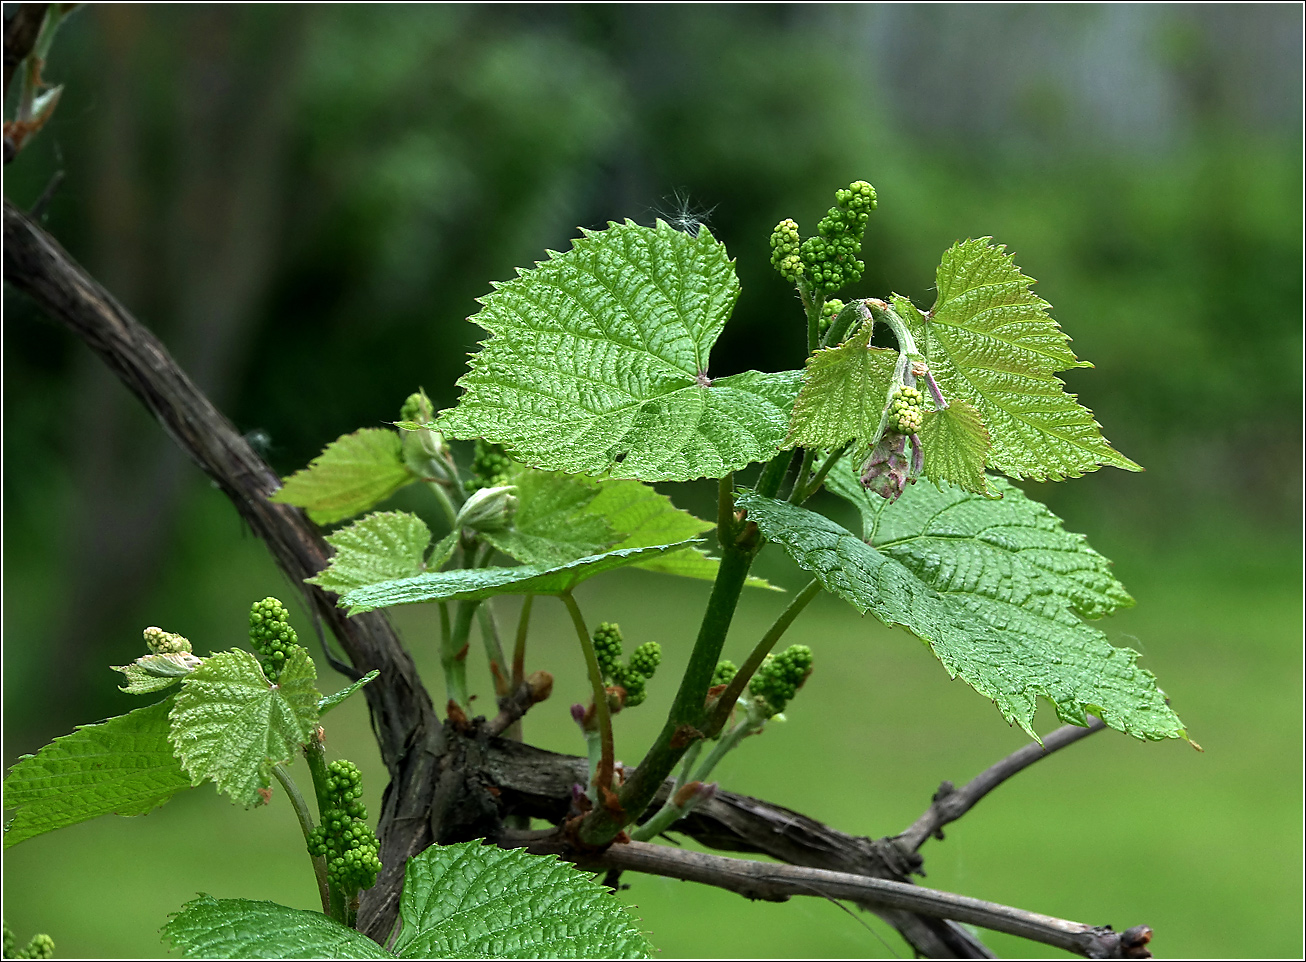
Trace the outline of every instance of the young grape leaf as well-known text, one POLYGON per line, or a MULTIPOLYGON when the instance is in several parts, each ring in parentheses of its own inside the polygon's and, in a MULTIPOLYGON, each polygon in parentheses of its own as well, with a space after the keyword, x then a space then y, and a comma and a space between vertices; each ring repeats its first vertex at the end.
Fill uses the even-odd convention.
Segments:
POLYGON ((473 320, 490 334, 458 383, 466 390, 456 407, 441 413, 437 424, 447 435, 502 443, 516 459, 539 468, 586 475, 663 480, 715 477, 773 456, 784 437, 797 388, 798 372, 767 374, 748 372, 717 379, 709 377, 709 353, 738 297, 738 280, 724 248, 705 228, 692 237, 659 221, 654 230, 628 222, 585 233, 567 253, 550 252, 549 259, 496 287, 473 320))
POLYGON ((883 498, 863 492, 847 465, 840 465, 827 482, 832 490, 854 499, 866 516, 868 542, 817 513, 744 491, 737 501, 767 539, 780 543, 798 564, 815 575, 828 590, 890 626, 901 625, 926 642, 953 677, 959 677, 995 703, 1004 716, 1037 738, 1031 726, 1038 695, 1050 699, 1062 720, 1083 726, 1090 711, 1114 728, 1144 739, 1186 737, 1182 724, 1168 706, 1152 674, 1135 666, 1136 652, 1112 647, 1101 632, 1080 620, 1074 612, 1096 617, 1131 601, 1108 571, 1108 563, 1078 536, 1064 531, 1058 518, 1005 482, 993 481, 1004 500, 998 503, 951 487, 943 491, 921 484, 910 487, 889 512, 883 498))
POLYGON ((331 443, 309 465, 283 481, 283 487, 268 500, 304 507, 313 521, 320 524, 334 523, 366 511, 416 478, 404 463, 400 437, 392 430, 368 427, 341 437, 331 443))
POLYGON ((259 791, 268 789, 273 765, 291 760, 296 749, 307 742, 318 717, 319 692, 315 689, 315 667, 306 650, 294 645, 287 656, 277 684, 269 682, 255 656, 238 648, 209 656, 201 667, 184 679, 170 715, 172 723, 170 742, 194 785, 211 778, 221 792, 248 806, 267 800, 259 791))
POLYGON ((888 396, 898 355, 898 351, 870 346, 872 327, 868 322, 860 331, 839 346, 820 350, 809 357, 801 388, 795 405, 785 446, 836 449, 852 439, 868 446, 878 430, 888 396))
POLYGON ((319 912, 291 908, 277 903, 242 899, 218 899, 203 895, 187 904, 165 924, 161 934, 188 958, 237 959, 391 959, 395 957, 369 938, 319 912))
POLYGON ((510 527, 497 531, 482 532, 481 536, 499 550, 521 562, 551 566, 604 551, 618 540, 617 534, 602 516, 587 510, 600 491, 597 482, 581 477, 520 467, 511 476, 510 483, 517 487, 518 507, 510 527))
POLYGON ((473 841, 432 847, 408 859, 400 905, 402 928, 394 949, 400 958, 650 958, 652 947, 625 906, 588 874, 552 856, 536 856, 519 849, 507 850, 473 841))
POLYGON ((423 557, 430 543, 431 532, 424 522, 414 514, 397 512, 377 512, 336 531, 324 539, 336 550, 327 567, 306 582, 342 595, 356 586, 412 576, 424 571, 423 557))
POLYGON ((174 755, 168 739, 170 728, 168 716, 173 700, 169 698, 97 724, 78 727, 74 732, 54 739, 35 754, 22 756, 3 783, 4 808, 17 810, 4 832, 4 848, 37 835, 107 814, 138 815, 151 811, 191 784, 174 755))
POLYGON ((947 408, 940 411, 930 410, 928 405, 918 434, 923 450, 923 474, 937 484, 946 480, 967 491, 989 497, 990 493, 984 469, 990 442, 989 434, 978 414, 971 405, 961 399, 953 399, 947 408))
POLYGON ((667 553, 683 550, 698 542, 687 541, 676 544, 619 549, 585 557, 558 566, 530 565, 455 570, 427 573, 414 577, 355 588, 340 599, 340 605, 348 607, 350 615, 401 604, 453 600, 475 600, 502 594, 561 594, 571 590, 583 580, 598 574, 667 553))
MULTIPOLYGON (((713 529, 715 525, 676 507, 670 499, 647 484, 630 479, 610 479, 600 482, 600 492, 586 510, 604 518, 620 538, 615 547, 630 548, 679 542, 695 538, 713 529)), ((640 569, 703 580, 715 580, 720 560, 695 547, 654 557, 636 564, 640 569)), ((746 584, 750 586, 778 590, 763 579, 750 576, 746 584)))
POLYGON ((130 694, 146 694, 165 689, 177 683, 201 664, 204 660, 188 652, 147 654, 124 666, 111 666, 113 670, 121 672, 125 675, 127 683, 119 689, 130 694))
POLYGON ((367 684, 379 677, 379 670, 374 669, 345 688, 331 695, 323 696, 318 700, 317 707, 319 718, 335 707, 342 703, 367 684))
MULTIPOLYGON (((521 504, 512 529, 482 535, 504 553, 528 564, 556 565, 609 548, 632 548, 675 543, 695 538, 715 526, 681 509, 649 485, 633 479, 593 479, 521 468, 513 476, 521 504)), ((720 562, 699 549, 687 549, 637 562, 634 567, 679 576, 714 581, 720 562)), ((749 577, 749 586, 772 588, 764 579, 749 577)))
POLYGON ((946 397, 968 401, 978 412, 992 439, 987 464, 1011 477, 1060 480, 1108 465, 1135 471, 1143 469, 1108 445, 1091 413, 1066 392, 1057 372, 1091 365, 1076 358, 1056 321, 1047 312, 1049 305, 1029 289, 1033 281, 1021 272, 1003 246, 994 246, 988 236, 959 243, 945 253, 937 273, 937 299, 929 314, 921 314, 906 297, 894 295, 893 308, 909 327, 946 397))

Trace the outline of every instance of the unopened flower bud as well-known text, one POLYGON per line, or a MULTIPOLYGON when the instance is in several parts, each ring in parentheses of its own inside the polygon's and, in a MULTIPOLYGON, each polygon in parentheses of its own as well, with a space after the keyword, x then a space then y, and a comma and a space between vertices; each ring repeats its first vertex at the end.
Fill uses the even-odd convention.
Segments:
POLYGON ((547 671, 540 670, 533 673, 526 678, 526 683, 529 687, 533 703, 538 703, 548 699, 552 692, 554 681, 553 676, 547 671))
POLYGON ((464 504, 455 521, 455 528, 467 528, 478 531, 497 531, 509 526, 517 510, 516 486, 508 485, 481 489, 472 494, 464 504))
POLYGON ((144 639, 151 653, 156 654, 167 654, 190 653, 192 649, 191 643, 184 637, 178 634, 165 631, 157 627, 147 627, 143 632, 144 639))
POLYGON ((718 787, 718 783, 710 783, 706 785, 699 781, 692 781, 681 788, 673 798, 673 804, 678 808, 685 810, 692 808, 698 804, 708 800, 714 796, 718 787))
POLYGON ((404 462, 411 472, 424 479, 446 482, 452 481, 446 442, 441 432, 425 426, 433 420, 433 406, 423 392, 416 392, 407 399, 401 411, 399 426, 401 433, 404 462))
POLYGON ((907 436, 890 431, 883 436, 862 466, 860 478, 863 487, 890 501, 895 501, 903 492, 909 476, 910 468, 905 449, 907 436))

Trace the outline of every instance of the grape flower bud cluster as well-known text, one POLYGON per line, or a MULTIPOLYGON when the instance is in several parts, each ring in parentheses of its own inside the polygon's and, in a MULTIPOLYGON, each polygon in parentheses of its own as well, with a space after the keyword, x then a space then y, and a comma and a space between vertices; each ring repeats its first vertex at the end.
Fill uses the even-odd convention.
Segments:
POLYGON ((321 813, 321 823, 309 835, 308 848, 311 855, 326 859, 328 880, 347 891, 371 888, 381 868, 378 840, 366 823, 367 811, 360 799, 362 794, 361 774, 354 764, 346 760, 330 762, 327 768, 327 784, 329 800, 321 813))
POLYGON ((26 946, 20 949, 17 945, 17 937, 7 924, 3 924, 3 957, 7 959, 48 959, 53 957, 54 949, 53 939, 47 934, 37 934, 30 939, 26 946))
POLYGON ((781 653, 768 655, 749 683, 749 691, 759 702, 765 716, 769 717, 782 712, 811 673, 813 661, 812 649, 804 645, 792 645, 781 653))
POLYGON ((598 662, 605 682, 622 688, 625 692, 623 707, 634 707, 642 703, 647 698, 647 682, 655 673, 662 656, 660 645, 654 641, 644 642, 632 652, 627 662, 622 663, 623 639, 619 626, 615 623, 603 622, 598 625, 593 634, 593 642, 598 662))
POLYGON ((180 654, 192 652, 192 646, 188 639, 179 634, 165 631, 157 627, 147 627, 142 633, 147 646, 152 654, 180 654))
POLYGON ((471 476, 465 484, 469 493, 488 487, 501 487, 508 484, 513 463, 501 445, 489 443, 479 439, 475 443, 474 454, 470 468, 471 476))
POLYGON ((278 681, 286 659, 298 642, 297 633, 289 623, 289 612, 276 597, 268 597, 251 605, 249 620, 250 624, 249 635, 251 644, 257 653, 265 674, 274 684, 278 681))
POLYGON ((782 220, 774 230, 770 239, 772 264, 783 277, 795 283, 805 280, 817 294, 828 294, 859 280, 866 267, 860 257, 862 241, 870 211, 877 207, 876 192, 866 181, 857 181, 836 192, 836 203, 818 224, 816 236, 801 240, 797 224, 791 219, 782 220))

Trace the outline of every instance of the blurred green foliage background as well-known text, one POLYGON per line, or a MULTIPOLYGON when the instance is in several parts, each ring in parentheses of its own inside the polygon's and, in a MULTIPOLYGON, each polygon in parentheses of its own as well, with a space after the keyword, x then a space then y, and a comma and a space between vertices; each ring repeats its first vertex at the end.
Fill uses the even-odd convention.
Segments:
MULTIPOLYGON (((608 219, 703 219, 736 257, 744 295, 715 355, 713 374, 796 367, 805 337, 794 297, 768 265, 768 232, 787 215, 811 231, 839 185, 864 177, 880 192, 857 296, 902 292, 928 305, 938 255, 955 240, 987 234, 1008 245, 1095 370, 1066 375, 1119 449, 1149 469, 1027 487, 1110 557, 1140 604, 1103 624, 1113 642, 1139 649, 1206 753, 1102 734, 1016 778, 925 850, 928 884, 1094 923, 1154 925, 1158 955, 1301 956, 1302 9, 1295 5, 806 6, 89 7, 65 24, 45 73, 67 86, 54 120, 5 172, 5 196, 28 207, 61 170, 46 226, 146 324, 284 474, 299 468, 336 435, 390 420, 418 384, 445 405, 480 330, 465 322, 488 287, 608 219)), ((202 651, 241 644, 249 602, 274 593, 293 605, 304 638, 313 634, 288 585, 230 508, 81 344, 6 287, 4 305, 4 764, 82 723, 130 708, 106 666, 136 657, 146 624, 186 633, 202 651)), ((961 782, 1022 742, 984 700, 945 675, 919 644, 822 601, 791 632, 816 650, 816 671, 785 725, 741 749, 720 773, 724 782, 872 837, 902 830, 944 777, 961 782)), ((199 891, 313 906, 312 883, 288 806, 240 812, 203 787, 146 818, 102 820, 24 843, 4 858, 4 917, 21 935, 49 930, 63 956, 152 956, 164 917, 199 891)), ((665 880, 636 878, 626 893, 667 956, 874 956, 907 951, 872 915, 852 918, 818 899, 773 906, 665 880)), ((682 665, 707 586, 619 574, 587 585, 582 601, 591 620, 621 619, 629 639, 663 641, 668 677, 682 665)), ((585 688, 558 610, 542 612, 532 660, 558 675, 558 693, 527 720, 527 737, 549 749, 583 751, 565 709, 585 688)), ((373 812, 384 780, 360 700, 332 716, 333 749, 365 766, 373 812)), ((619 754, 634 762, 672 696, 668 680, 618 723, 619 754)), ((436 691, 441 689, 428 614, 395 617, 436 691)), ((741 615, 730 644, 741 654, 784 602, 761 595, 741 615)), ((761 572, 790 589, 802 583, 778 556, 763 555, 761 572)), ((706 511, 711 493, 690 484, 666 489, 684 506, 706 511)), ((989 943, 1004 955, 1044 955, 1039 946, 994 936, 989 943)))

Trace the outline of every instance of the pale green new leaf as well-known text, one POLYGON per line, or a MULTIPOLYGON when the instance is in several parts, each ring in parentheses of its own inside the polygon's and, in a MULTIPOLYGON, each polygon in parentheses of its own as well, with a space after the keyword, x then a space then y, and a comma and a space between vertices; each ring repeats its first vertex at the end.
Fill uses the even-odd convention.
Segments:
POLYGON ((315 667, 305 648, 293 646, 285 661, 278 684, 271 684, 253 654, 238 648, 209 656, 203 665, 184 679, 170 715, 172 723, 170 742, 194 785, 211 778, 219 790, 247 806, 267 800, 259 791, 268 788, 273 765, 291 761, 297 748, 307 742, 318 717, 319 692, 315 689, 315 667))
POLYGON ((937 411, 927 409, 918 435, 923 449, 923 474, 934 483, 950 482, 967 491, 991 497, 985 473, 986 456, 990 445, 989 434, 975 409, 964 400, 954 399, 947 408, 937 411))
POLYGON ((177 683, 202 664, 203 659, 187 652, 147 654, 124 666, 111 666, 114 670, 124 673, 127 683, 119 689, 130 694, 146 694, 165 689, 177 683))
MULTIPOLYGON (((693 539, 713 529, 715 524, 676 507, 669 497, 659 493, 650 485, 627 479, 611 479, 600 482, 600 492, 586 510, 603 517, 618 534, 617 548, 629 548, 672 543, 693 539)), ((635 567, 665 574, 711 581, 715 579, 719 564, 718 559, 697 548, 688 548, 640 562, 635 567)), ((778 590, 761 578, 749 576, 747 586, 778 590)))
POLYGON ((23 755, 13 767, 3 786, 3 808, 17 810, 4 831, 4 848, 32 837, 106 814, 139 815, 151 811, 191 784, 173 753, 168 739, 171 698, 94 725, 79 726, 73 733, 56 738, 34 755, 23 755))
POLYGON ((709 375, 709 354, 738 296, 738 280, 724 248, 705 228, 692 237, 659 221, 655 230, 628 222, 585 233, 566 253, 550 252, 549 259, 496 287, 473 320, 490 333, 459 383, 466 390, 456 407, 442 413, 437 424, 447 435, 502 443, 517 460, 539 468, 597 477, 606 475, 655 481, 715 477, 773 456, 784 437, 797 388, 798 372, 771 374, 749 372, 713 380, 709 375))
POLYGON ((345 688, 331 695, 321 697, 318 701, 317 706, 319 718, 335 707, 342 703, 359 690, 379 676, 379 670, 374 669, 345 688))
POLYGON ((400 958, 650 958, 653 949, 627 908, 588 874, 552 856, 532 855, 520 849, 506 850, 475 841, 431 847, 408 860, 400 906, 402 928, 394 949, 400 958))
POLYGON ((992 437, 987 464, 1011 477, 1059 480, 1109 465, 1131 470, 1142 468, 1110 447, 1089 410, 1078 404, 1074 395, 1066 393, 1057 372, 1090 365, 1077 359, 1069 347, 1068 339, 1047 311, 1049 305, 1029 289, 1033 281, 1021 272, 1003 246, 994 246, 988 237, 963 241, 946 252, 937 273, 937 299, 929 314, 921 314, 905 297, 895 296, 892 305, 907 324, 946 397, 963 399, 975 407, 992 437))
POLYGON ((403 460, 401 439, 393 430, 367 427, 331 442, 307 467, 284 479, 283 486, 268 500, 304 507, 312 520, 320 524, 334 523, 366 511, 415 479, 403 460))
POLYGON ((342 595, 356 586, 412 576, 424 571, 423 557, 430 543, 431 531, 417 515, 398 511, 373 513, 326 537, 326 541, 336 550, 327 567, 306 582, 342 595))
POLYGON ((272 902, 241 899, 215 899, 210 896, 201 896, 187 904, 165 924, 161 934, 189 958, 236 959, 394 959, 393 955, 361 933, 345 926, 322 913, 292 908, 272 902))
POLYGON ((953 488, 942 491, 921 483, 912 487, 887 511, 884 499, 863 492, 845 464, 828 481, 830 488, 856 501, 866 514, 868 543, 827 518, 803 508, 744 492, 737 501, 768 539, 780 543, 800 566, 814 574, 826 589, 890 626, 902 625, 927 643, 949 672, 995 702, 1002 714, 1037 738, 1031 726, 1038 695, 1051 701, 1062 720, 1083 726, 1090 711, 1118 730, 1147 739, 1187 737, 1151 673, 1136 667, 1137 652, 1112 647, 1100 631, 1082 622, 1075 611, 1096 617, 1130 601, 1109 571, 1107 562, 1078 536, 1064 531, 1058 518, 1005 482, 993 481, 1004 500, 997 502, 953 488))
POLYGON ((620 549, 581 558, 558 566, 528 565, 455 570, 429 573, 410 578, 356 588, 341 598, 340 604, 348 608, 350 614, 403 604, 437 601, 482 599, 501 594, 561 594, 571 590, 582 581, 598 574, 667 553, 682 550, 698 542, 688 541, 676 544, 620 549))
POLYGON ((794 407, 792 419, 785 445, 834 450, 853 440, 868 446, 877 432, 888 397, 898 356, 897 351, 871 346, 872 325, 867 323, 860 332, 838 346, 817 351, 808 360, 802 387, 794 407))
POLYGON ((604 551, 618 540, 617 534, 602 516, 586 510, 600 492, 599 484, 589 479, 560 473, 540 471, 523 467, 515 471, 509 482, 517 487, 518 508, 509 528, 481 533, 481 537, 509 556, 528 564, 555 565, 604 551))

